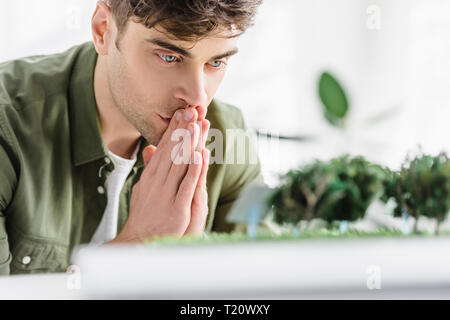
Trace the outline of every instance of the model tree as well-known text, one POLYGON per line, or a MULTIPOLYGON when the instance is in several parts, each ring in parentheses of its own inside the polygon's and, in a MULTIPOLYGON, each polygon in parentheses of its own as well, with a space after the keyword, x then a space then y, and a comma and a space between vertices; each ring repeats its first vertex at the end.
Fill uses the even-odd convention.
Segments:
MULTIPOLYGON (((380 199, 386 203, 390 200, 393 199, 396 205, 393 211, 393 216, 399 218, 400 216, 403 220, 403 233, 408 235, 409 231, 408 221, 409 215, 405 208, 410 205, 410 199, 404 199, 402 195, 402 186, 401 182, 402 177, 401 172, 393 171, 390 168, 387 167, 383 168, 384 172, 384 178, 382 182, 383 186, 383 193, 380 199)), ((411 212, 411 216, 415 218, 414 228, 414 232, 417 232, 418 212, 411 212)))
POLYGON ((418 232, 417 222, 420 215, 436 219, 436 226, 435 233, 439 235, 439 228, 442 221, 445 220, 450 209, 450 162, 448 157, 444 152, 437 156, 433 156, 421 154, 412 159, 407 159, 399 172, 391 172, 389 177, 384 182, 385 192, 382 198, 385 201, 391 199, 395 200, 397 206, 394 211, 394 216, 400 216, 402 211, 415 218, 414 233, 418 232))
POLYGON ((328 190, 329 197, 337 193, 339 197, 329 205, 322 207, 317 216, 330 223, 334 221, 355 221, 364 217, 367 210, 377 194, 381 192, 384 171, 377 165, 370 163, 361 157, 352 158, 345 156, 331 160, 330 167, 334 173, 334 178, 328 190))
POLYGON ((269 200, 269 204, 273 207, 275 222, 280 223, 286 223, 296 225, 301 221, 309 221, 314 218, 321 218, 330 224, 334 221, 354 221, 364 217, 368 207, 375 196, 381 189, 384 171, 378 166, 370 163, 361 157, 352 158, 348 156, 343 156, 327 162, 319 161, 296 170, 291 171, 286 175, 282 184, 273 194, 269 200))
POLYGON ((324 202, 323 196, 328 189, 333 179, 333 175, 326 164, 321 161, 317 161, 312 164, 307 165, 299 169, 289 171, 284 177, 281 185, 272 195, 269 200, 269 204, 273 207, 275 221, 280 224, 286 223, 288 224, 297 225, 302 221, 311 221, 316 215, 318 204, 324 202))
POLYGON ((450 162, 448 156, 444 153, 443 153, 435 157, 429 156, 425 156, 421 159, 416 159, 411 163, 410 167, 412 170, 420 180, 421 186, 420 190, 416 187, 416 191, 420 192, 421 196, 421 201, 419 209, 420 214, 435 219, 436 221, 436 226, 435 233, 439 235, 440 225, 446 218, 450 209, 450 162))

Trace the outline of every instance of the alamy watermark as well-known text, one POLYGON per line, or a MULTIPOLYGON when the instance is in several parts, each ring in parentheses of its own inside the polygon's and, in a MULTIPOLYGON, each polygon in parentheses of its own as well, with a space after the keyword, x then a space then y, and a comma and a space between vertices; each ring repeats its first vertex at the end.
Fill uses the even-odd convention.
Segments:
POLYGON ((366 281, 367 289, 372 290, 380 290, 381 288, 381 269, 379 266, 375 265, 371 265, 366 269, 366 273, 368 274, 367 280, 366 281))
POLYGON ((69 30, 79 30, 81 27, 81 9, 79 6, 75 5, 70 5, 67 7, 66 14, 66 18, 67 16, 66 23, 66 28, 69 30))
POLYGON ((382 17, 382 11, 380 6, 374 4, 367 7, 366 12, 367 16, 366 25, 369 30, 379 30, 381 29, 382 17))
MULTIPOLYGON (((211 151, 210 164, 258 164, 258 153, 263 152, 268 154, 270 158, 275 158, 278 154, 279 135, 278 132, 265 130, 263 135, 258 136, 253 130, 233 129, 226 129, 224 134, 221 130, 213 128, 209 130, 206 146, 211 151)), ((171 152, 171 159, 175 165, 192 163, 192 140, 191 133, 185 129, 176 129, 172 134, 171 141, 176 143, 171 152)))
POLYGON ((67 268, 66 273, 70 275, 67 277, 66 284, 68 290, 80 290, 81 288, 81 271, 79 266, 75 265, 71 265, 67 268))

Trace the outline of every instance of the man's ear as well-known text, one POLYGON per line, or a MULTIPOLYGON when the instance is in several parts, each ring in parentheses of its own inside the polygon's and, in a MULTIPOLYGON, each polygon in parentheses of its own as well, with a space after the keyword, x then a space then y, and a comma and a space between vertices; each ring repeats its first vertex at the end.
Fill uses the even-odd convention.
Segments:
POLYGON ((99 0, 96 7, 95 11, 92 17, 91 26, 93 39, 98 55, 107 55, 110 43, 114 39, 112 34, 113 28, 113 21, 110 8, 103 0, 99 0))

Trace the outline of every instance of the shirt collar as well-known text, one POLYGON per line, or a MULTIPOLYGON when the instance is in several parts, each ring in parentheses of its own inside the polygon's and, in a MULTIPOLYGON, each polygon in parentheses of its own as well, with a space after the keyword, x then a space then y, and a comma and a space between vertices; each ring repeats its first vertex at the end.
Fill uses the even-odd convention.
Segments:
MULTIPOLYGON (((71 131, 72 155, 73 163, 77 166, 91 162, 107 156, 107 148, 104 143, 101 133, 94 91, 94 73, 98 55, 92 42, 81 45, 73 67, 69 88, 69 111, 71 131)), ((144 164, 142 153, 143 149, 150 144, 142 137, 142 141, 137 156, 136 167, 141 168, 144 164)))

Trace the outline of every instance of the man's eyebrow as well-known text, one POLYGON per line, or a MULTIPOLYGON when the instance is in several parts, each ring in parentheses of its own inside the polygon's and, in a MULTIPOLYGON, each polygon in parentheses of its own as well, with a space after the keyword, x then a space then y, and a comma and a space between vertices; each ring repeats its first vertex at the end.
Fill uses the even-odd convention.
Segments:
MULTIPOLYGON (((186 50, 182 48, 170 43, 160 39, 145 39, 149 42, 156 45, 171 51, 175 52, 188 58, 192 58, 192 54, 190 53, 186 50)), ((209 60, 218 60, 226 57, 230 57, 238 53, 238 50, 239 49, 235 48, 231 50, 219 55, 213 57, 209 60)))
POLYGON ((224 53, 225 54, 222 54, 212 57, 211 60, 218 60, 223 58, 230 57, 238 53, 238 49, 236 48, 234 49, 233 49, 224 53))
POLYGON ((192 56, 188 51, 184 49, 160 39, 145 39, 149 42, 161 47, 177 53, 186 57, 191 58, 192 56))

